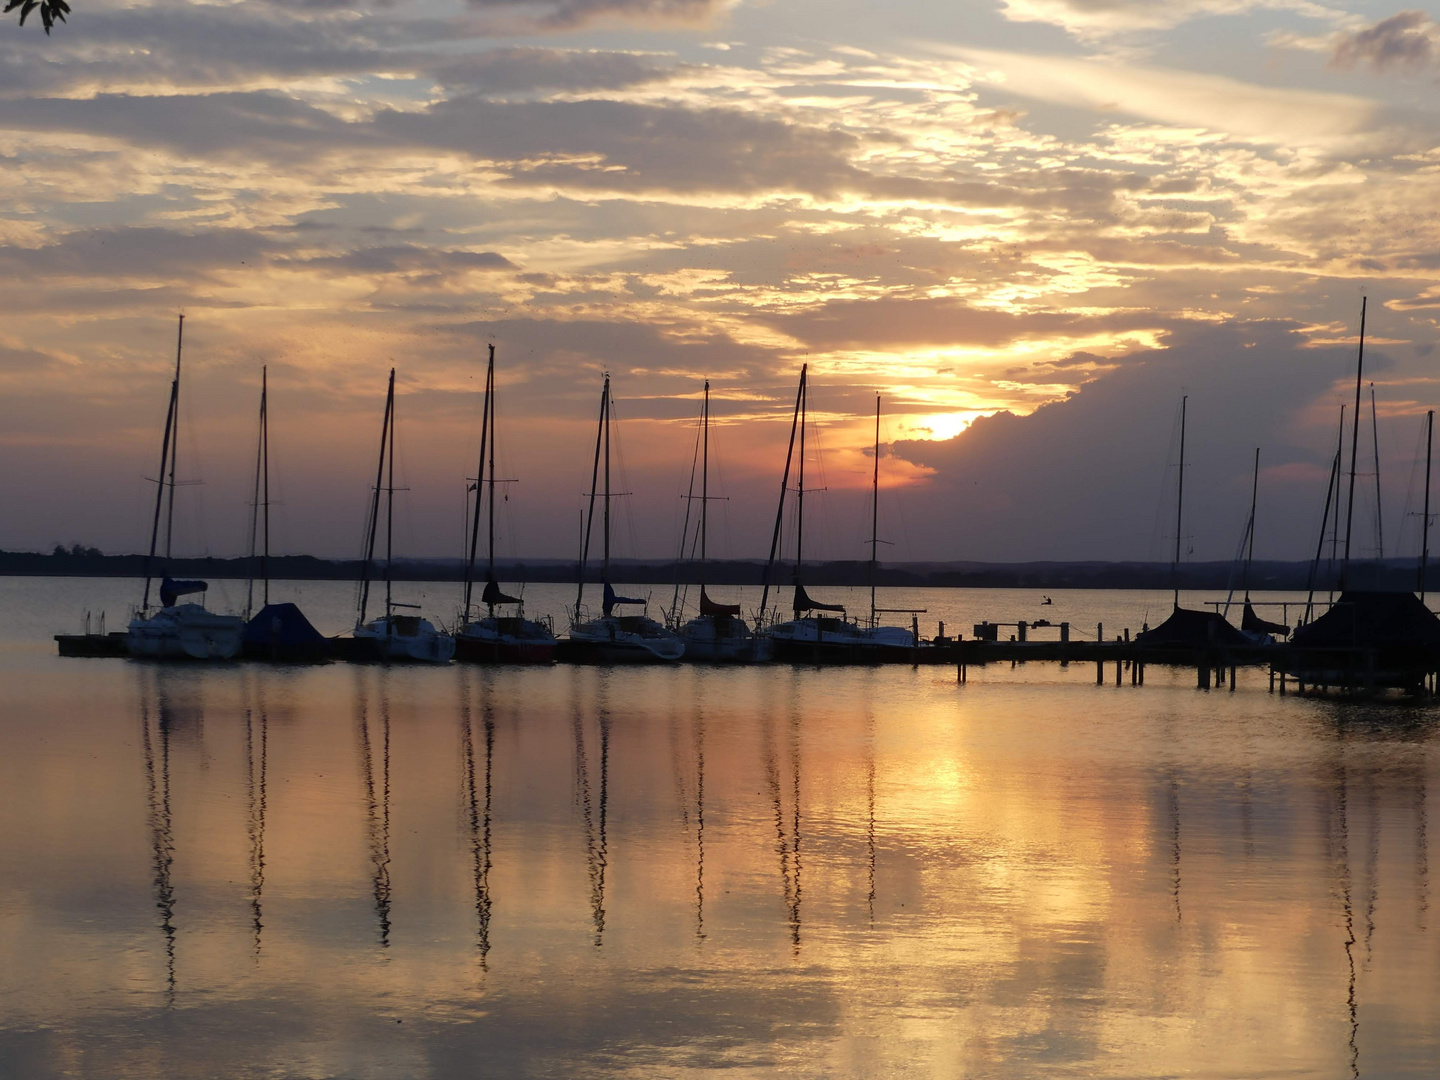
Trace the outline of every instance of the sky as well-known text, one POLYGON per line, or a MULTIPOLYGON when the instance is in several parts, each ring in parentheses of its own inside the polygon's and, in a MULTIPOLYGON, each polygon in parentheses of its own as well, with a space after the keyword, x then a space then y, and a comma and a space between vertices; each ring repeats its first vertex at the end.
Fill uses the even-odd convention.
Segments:
POLYGON ((1294 0, 892 0, 432 0, 173 3, 79 1, 55 33, 0 23, 0 266, 7 307, 0 342, 0 549, 33 551, 78 542, 115 553, 145 550, 179 313, 186 315, 175 553, 234 555, 247 551, 261 367, 270 383, 273 551, 358 556, 390 368, 397 368, 397 555, 442 558, 462 552, 467 480, 475 476, 486 345, 496 345, 499 467, 506 484, 496 551, 503 557, 566 558, 577 553, 603 373, 612 374, 618 424, 616 556, 671 557, 678 545, 704 380, 712 386, 710 553, 762 558, 768 549, 800 365, 809 363, 806 557, 867 558, 876 396, 881 396, 880 521, 885 561, 1169 558, 1181 398, 1187 397, 1184 558, 1232 558, 1246 526, 1255 449, 1261 449, 1256 557, 1302 559, 1314 553, 1342 403, 1352 400, 1361 297, 1369 304, 1356 514, 1356 553, 1417 554, 1426 411, 1440 399, 1440 11, 1294 0))

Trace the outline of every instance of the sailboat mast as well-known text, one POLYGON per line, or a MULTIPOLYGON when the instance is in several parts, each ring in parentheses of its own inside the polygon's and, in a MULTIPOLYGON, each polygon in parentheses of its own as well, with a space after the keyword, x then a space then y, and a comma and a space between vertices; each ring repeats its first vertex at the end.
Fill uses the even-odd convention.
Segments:
POLYGON ((470 618, 474 566, 478 545, 478 534, 482 500, 484 495, 486 449, 489 436, 489 400, 493 378, 494 348, 493 343, 489 348, 489 356, 482 409, 482 429, 475 490, 476 494, 472 517, 469 549, 465 569, 463 597, 463 619, 470 618))
POLYGON ((250 573, 247 585, 247 596, 245 608, 245 619, 249 620, 253 612, 253 595, 256 576, 256 567, 259 533, 259 523, 264 446, 265 400, 264 371, 262 367, 262 387, 257 436, 257 447, 252 502, 252 516, 250 533, 249 558, 250 573))
POLYGON ((371 514, 367 530, 365 555, 362 565, 361 589, 357 625, 363 625, 367 611, 370 586, 370 570, 373 560, 378 531, 378 517, 381 486, 384 476, 385 455, 392 416, 395 372, 393 367, 390 372, 386 404, 382 426, 382 436, 375 483, 372 489, 371 514))
POLYGON ((393 516, 395 436, 396 420, 395 414, 393 372, 392 373, 389 394, 389 412, 388 469, 386 485, 387 499, 386 513, 387 523, 385 576, 386 600, 387 634, 393 633, 393 627, 388 620, 393 611, 392 594, 393 572, 393 516))
MULTIPOLYGON (((1327 571, 1338 561, 1338 554, 1341 489, 1343 477, 1343 439, 1345 423, 1346 404, 1342 403, 1340 409, 1340 416, 1336 447, 1336 465, 1332 473, 1331 488, 1333 487, 1335 512, 1331 537, 1331 553, 1327 571)), ((1323 523, 1322 525, 1322 544, 1323 542, 1323 523)))
POLYGON ((771 545, 763 580, 762 599, 759 618, 764 618, 767 608, 772 569, 777 555, 782 525, 785 499, 788 491, 788 481, 796 438, 796 430, 799 422, 801 401, 803 397, 808 364, 802 366, 794 411, 792 415, 792 427, 787 452, 771 545))
POLYGON ((597 489, 602 441, 604 434, 608 397, 609 377, 607 372, 604 384, 597 427, 597 440, 592 465, 592 473, 587 514, 580 562, 577 574, 577 599, 575 613, 578 620, 583 596, 585 569, 588 560, 593 522, 593 512, 597 489))
POLYGON ((268 585, 268 564, 270 533, 270 502, 268 492, 269 473, 268 466, 268 374, 267 367, 262 366, 261 427, 261 452, 263 461, 262 482, 262 505, 263 509, 262 526, 263 541, 261 559, 261 572, 263 592, 263 604, 269 605, 268 585))
POLYGON ((1367 299, 1362 297, 1354 410, 1352 421, 1352 440, 1349 482, 1346 513, 1345 551, 1340 578, 1340 585, 1343 592, 1348 574, 1348 565, 1350 560, 1358 443, 1359 415, 1360 410, 1363 372, 1363 354, 1367 299))
POLYGON ((1378 444, 1378 416, 1376 405, 1375 387, 1372 380, 1370 384, 1370 394, 1372 402, 1372 431, 1375 477, 1376 519, 1378 556, 1382 561, 1384 557, 1383 526, 1383 520, 1381 500, 1380 458, 1378 444))
POLYGON ((1427 414, 1427 441, 1426 470, 1424 501, 1424 511, 1422 517, 1422 549, 1418 581, 1418 588, 1421 602, 1424 603, 1426 588, 1426 575, 1428 560, 1428 537, 1430 518, 1431 467, 1433 440, 1434 410, 1429 410, 1427 414))
POLYGON ((176 422, 177 414, 179 374, 179 353, 177 348, 176 370, 173 377, 162 441, 162 455, 156 481, 156 500, 152 525, 152 536, 145 564, 145 576, 146 580, 141 612, 148 611, 148 599, 152 582, 152 569, 157 549, 161 514, 164 502, 165 486, 165 477, 171 442, 172 429, 176 422))
POLYGON ((704 396, 702 414, 702 486, 700 532, 700 571, 702 589, 704 584, 704 572, 707 553, 708 517, 708 428, 710 383, 707 379, 704 385, 704 396))
POLYGON ((1250 582, 1253 559, 1258 491, 1258 479, 1260 448, 1255 449, 1254 467, 1252 477, 1252 501, 1248 529, 1248 547, 1243 576, 1243 585, 1246 603, 1250 601, 1250 582))
POLYGON ((879 450, 881 397, 877 392, 876 401, 876 409, 873 470, 872 481, 872 539, 870 545, 872 549, 869 571, 870 597, 870 624, 873 628, 876 624, 876 589, 878 538, 878 474, 879 450))
POLYGON ((603 539, 602 581, 608 584, 610 580, 611 499, 610 462, 610 381, 607 375, 603 393, 604 472, 603 539))
MULTIPOLYGON (((487 396, 488 406, 488 422, 490 430, 489 451, 489 494, 488 517, 487 558, 487 582, 494 579, 495 551, 495 498, 496 494, 495 455, 496 430, 495 423, 495 387, 493 363, 493 345, 491 347, 487 396)), ((493 616, 493 604, 489 611, 493 616)))
POLYGON ((184 314, 180 314, 178 323, 177 338, 176 373, 172 391, 172 398, 174 413, 174 421, 170 429, 171 444, 168 486, 169 490, 167 512, 165 546, 165 557, 167 561, 171 558, 176 470, 176 460, 178 456, 178 429, 179 425, 178 402, 184 314))
POLYGON ((805 489, 804 479, 805 449, 808 406, 808 392, 805 385, 804 369, 802 370, 800 401, 798 479, 797 494, 797 530, 795 568, 795 584, 800 585, 800 573, 803 557, 803 505, 805 489))
POLYGON ((1184 484, 1186 420, 1188 396, 1182 396, 1181 422, 1180 426, 1179 467, 1177 491, 1177 510, 1174 560, 1172 566, 1172 575, 1174 590, 1174 608, 1179 609, 1179 567, 1181 556, 1183 510, 1183 488, 1184 484))

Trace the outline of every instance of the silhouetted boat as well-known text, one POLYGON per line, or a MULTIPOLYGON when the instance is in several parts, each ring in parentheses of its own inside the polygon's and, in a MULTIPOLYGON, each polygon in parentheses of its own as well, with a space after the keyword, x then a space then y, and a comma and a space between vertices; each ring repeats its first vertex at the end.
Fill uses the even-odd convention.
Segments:
POLYGON ((796 498, 796 547, 791 620, 770 625, 766 630, 774 660, 809 663, 878 663, 903 661, 914 656, 916 641, 911 631, 899 628, 874 626, 872 590, 872 626, 864 627, 846 618, 844 605, 821 603, 811 598, 802 583, 804 523, 804 476, 808 397, 808 365, 804 365, 800 376, 790 438, 760 610, 767 610, 770 573, 777 556, 790 468, 798 434, 799 447, 796 498), (818 612, 839 612, 841 617, 814 614, 818 612))
POLYGON ((246 658, 283 662, 317 662, 330 659, 333 651, 328 640, 314 628, 294 603, 270 604, 268 569, 269 543, 268 398, 268 371, 262 367, 262 391, 260 401, 256 464, 250 537, 251 575, 247 585, 246 622, 242 637, 242 653, 246 658), (261 610, 252 616, 257 577, 261 585, 261 610))
MULTIPOLYGON (((707 562, 708 516, 708 464, 710 383, 705 381, 701 421, 701 487, 697 542, 699 551, 697 566, 700 578, 699 614, 680 628, 686 659, 713 662, 753 662, 768 658, 769 642, 767 638, 753 634, 741 617, 741 605, 717 603, 707 595, 705 577, 707 562)), ((688 534, 689 505, 687 501, 686 525, 682 528, 681 551, 682 559, 688 534)), ((682 617, 678 586, 672 617, 676 623, 682 617)), ((692 490, 686 499, 694 500, 692 471, 692 490)))
POLYGON ((342 646, 348 658, 395 662, 447 663, 455 654, 455 639, 419 616, 395 614, 395 608, 416 608, 420 605, 396 603, 392 596, 394 460, 395 400, 394 393, 395 373, 391 368, 389 379, 380 453, 368 527, 357 622, 352 637, 354 646, 342 646), (386 515, 385 614, 366 622, 370 584, 370 571, 377 539, 380 496, 383 490, 387 497, 386 515))
POLYGON ((686 648, 680 637, 645 615, 620 616, 613 612, 618 605, 644 605, 646 600, 616 595, 610 580, 610 502, 613 497, 610 482, 610 424, 611 414, 610 378, 607 372, 604 379, 585 535, 579 567, 577 599, 568 636, 558 647, 560 657, 579 663, 665 663, 679 661, 686 648), (603 514, 602 613, 599 618, 587 619, 583 602, 585 571, 603 453, 603 514))
POLYGON ((179 416, 178 410, 184 315, 179 316, 176 364, 165 423, 150 546, 146 561, 146 580, 142 604, 127 628, 126 647, 131 656, 155 659, 229 660, 239 654, 244 623, 240 617, 211 613, 202 604, 178 602, 181 597, 207 592, 209 583, 196 580, 176 580, 163 575, 160 587, 160 608, 152 612, 149 602, 162 513, 165 508, 165 562, 171 558, 179 416))
POLYGON ((522 599, 504 594, 495 578, 495 488, 498 481, 495 475, 495 445, 497 437, 495 419, 494 346, 490 344, 482 418, 482 434, 468 557, 465 572, 461 625, 455 635, 455 653, 458 660, 479 663, 541 664, 553 662, 556 642, 552 626, 525 618, 522 599), (482 504, 488 488, 488 510, 487 574, 480 600, 488 608, 485 618, 473 619, 472 597, 482 504), (503 605, 515 605, 514 615, 497 616, 495 608, 503 605), (487 451, 489 477, 486 479, 487 451))

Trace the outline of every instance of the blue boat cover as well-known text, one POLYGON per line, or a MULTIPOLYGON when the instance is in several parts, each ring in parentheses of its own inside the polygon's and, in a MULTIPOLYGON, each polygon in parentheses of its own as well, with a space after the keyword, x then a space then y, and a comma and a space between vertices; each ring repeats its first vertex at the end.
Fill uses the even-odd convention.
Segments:
POLYGON ((162 579, 160 590, 161 603, 163 607, 170 607, 174 606, 179 597, 198 592, 204 592, 208 590, 208 583, 200 580, 175 580, 167 576, 162 579))
POLYGON ((607 617, 611 614, 613 607, 619 604, 644 604, 645 600, 641 599, 618 596, 607 581, 603 588, 603 612, 607 617))
POLYGON ((310 648, 324 645, 326 640, 313 626, 294 603, 290 603, 268 604, 246 624, 243 635, 243 643, 248 646, 285 649, 310 648))

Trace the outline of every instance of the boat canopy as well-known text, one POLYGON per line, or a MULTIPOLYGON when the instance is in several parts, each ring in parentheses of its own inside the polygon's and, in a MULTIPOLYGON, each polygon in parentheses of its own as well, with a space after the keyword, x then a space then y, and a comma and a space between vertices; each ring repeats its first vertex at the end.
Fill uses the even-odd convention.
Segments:
POLYGON ((844 612, 844 605, 818 603, 810 598, 801 584, 797 582, 795 586, 794 597, 792 607, 794 612, 798 613, 811 610, 832 611, 844 612))
POLYGON ((1139 633, 1134 640, 1139 645, 1184 648, 1237 647, 1250 647, 1253 643, 1247 639, 1218 612, 1187 609, 1176 607, 1168 618, 1153 629, 1139 633))
POLYGON ((521 603, 520 599, 503 593, 494 578, 490 576, 486 582, 481 598, 483 603, 489 606, 501 604, 516 604, 521 603))
POLYGON ((708 596, 702 584, 699 609, 702 616, 735 618, 741 614, 741 607, 737 604, 722 604, 712 601, 708 596))
POLYGON ((1242 631, 1253 634, 1271 634, 1284 637, 1290 633, 1290 628, 1284 624, 1271 622, 1263 619, 1257 615, 1249 601, 1244 604, 1241 625, 1242 631))
POLYGON ((617 595, 610 584, 606 582, 603 587, 603 612, 605 616, 609 616, 616 605, 623 604, 645 604, 645 600, 638 598, 630 598, 617 595))
POLYGON ((1307 648, 1339 648, 1370 647, 1440 649, 1440 620, 1412 592, 1392 592, 1345 590, 1330 610, 1311 623, 1296 630, 1293 638, 1295 645, 1307 648))
POLYGON ((294 603, 266 604, 244 627, 243 641, 246 646, 277 647, 288 650, 299 648, 317 648, 326 644, 326 639, 308 620, 294 603))
POLYGON ((166 576, 162 581, 160 588, 161 603, 163 607, 170 607, 174 606, 179 597, 208 590, 208 583, 200 580, 176 580, 166 576))

